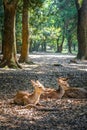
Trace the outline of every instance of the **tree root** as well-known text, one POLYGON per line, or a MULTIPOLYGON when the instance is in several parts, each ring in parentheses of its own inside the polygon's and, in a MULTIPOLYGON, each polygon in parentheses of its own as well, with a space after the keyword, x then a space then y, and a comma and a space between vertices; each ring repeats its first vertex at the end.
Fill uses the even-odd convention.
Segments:
POLYGON ((21 70, 22 68, 22 66, 17 62, 15 62, 4 60, 2 62, 1 60, 0 67, 1 68, 5 68, 6 67, 16 69, 20 68, 21 70))
POLYGON ((23 63, 30 64, 34 64, 30 59, 30 58, 25 59, 25 58, 20 57, 19 59, 19 63, 23 63))

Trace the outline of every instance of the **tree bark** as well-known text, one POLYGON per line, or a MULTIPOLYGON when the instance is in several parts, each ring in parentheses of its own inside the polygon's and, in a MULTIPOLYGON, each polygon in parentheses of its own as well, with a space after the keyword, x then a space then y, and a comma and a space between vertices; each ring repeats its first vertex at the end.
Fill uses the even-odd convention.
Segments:
POLYGON ((19 1, 15 0, 9 3, 8 0, 5 0, 3 1, 4 5, 4 27, 3 42, 3 57, 2 61, 0 65, 0 67, 3 67, 8 66, 10 68, 21 68, 21 67, 18 63, 16 55, 16 47, 15 32, 15 18, 17 3, 19 1))
POLYGON ((23 6, 22 19, 22 42, 21 55, 19 59, 19 62, 24 63, 22 62, 30 63, 29 58, 29 36, 28 23, 28 13, 27 0, 23 0, 23 6))
POLYGON ((87 60, 87 0, 83 0, 83 2, 81 8, 78 9, 78 27, 77 31, 78 37, 78 51, 77 58, 79 59, 83 59, 87 60))
POLYGON ((3 54, 3 25, 2 28, 1 32, 2 42, 2 47, 1 54, 3 54))
POLYGON ((43 46, 43 51, 46 52, 46 44, 47 46, 46 41, 44 41, 43 46))
POLYGON ((68 39, 68 53, 72 53, 71 49, 72 43, 71 36, 69 36, 68 39))
POLYGON ((63 52, 62 51, 62 44, 59 44, 58 41, 59 43, 59 39, 57 39, 57 50, 56 52, 59 53, 63 52))
POLYGON ((61 44, 58 43, 59 42, 59 38, 57 39, 57 51, 55 51, 61 53, 62 52, 64 39, 64 35, 63 34, 61 44))

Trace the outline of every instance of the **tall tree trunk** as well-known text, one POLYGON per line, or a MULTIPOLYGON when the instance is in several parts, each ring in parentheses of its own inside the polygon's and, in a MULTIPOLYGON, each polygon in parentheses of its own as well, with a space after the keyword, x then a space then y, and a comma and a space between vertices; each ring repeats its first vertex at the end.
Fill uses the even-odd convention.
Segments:
POLYGON ((4 45, 3 40, 3 30, 4 32, 3 28, 3 24, 2 27, 1 33, 2 41, 2 47, 1 54, 3 54, 3 43, 4 45))
POLYGON ((28 23, 28 13, 27 0, 23 0, 23 6, 22 19, 22 42, 21 55, 19 59, 19 62, 23 63, 24 62, 30 63, 28 62, 30 62, 29 59, 28 54, 29 56, 29 36, 28 23))
POLYGON ((44 41, 43 47, 44 45, 43 51, 46 52, 46 44, 47 46, 46 41, 44 41))
POLYGON ((80 59, 86 59, 87 61, 87 0, 83 0, 83 2, 81 8, 78 9, 78 31, 77 29, 78 35, 78 51, 77 58, 80 59))
POLYGON ((4 37, 3 42, 3 57, 2 61, 0 65, 0 67, 3 67, 8 66, 10 68, 20 68, 18 67, 22 68, 21 67, 18 63, 16 55, 16 48, 15 33, 15 16, 16 12, 17 0, 15 0, 9 3, 8 0, 4 0, 4 32, 3 36, 4 34, 3 39, 4 37))
POLYGON ((62 51, 62 44, 60 44, 59 46, 58 44, 57 51, 55 52, 61 53, 62 51))
POLYGON ((60 53, 62 52, 62 44, 59 44, 59 39, 57 39, 57 51, 55 52, 60 53))
POLYGON ((76 51, 76 44, 73 44, 73 51, 76 51))
POLYGON ((57 51, 55 51, 61 53, 62 52, 64 39, 64 35, 63 34, 61 44, 58 43, 59 42, 59 38, 57 39, 57 51))
POLYGON ((72 43, 71 37, 68 37, 68 53, 72 53, 71 49, 72 43))
POLYGON ((56 41, 57 49, 56 53, 57 52, 59 52, 59 37, 56 41))

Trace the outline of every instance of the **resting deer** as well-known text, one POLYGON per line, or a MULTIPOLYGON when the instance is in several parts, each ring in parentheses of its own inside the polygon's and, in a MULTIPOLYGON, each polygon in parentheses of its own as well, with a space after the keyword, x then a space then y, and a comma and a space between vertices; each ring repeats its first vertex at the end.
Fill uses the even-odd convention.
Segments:
POLYGON ((44 86, 38 81, 34 82, 36 81, 31 80, 31 82, 34 88, 35 88, 34 92, 31 93, 31 94, 27 92, 23 91, 19 91, 16 95, 14 99, 14 103, 15 103, 19 105, 26 105, 21 108, 24 109, 26 108, 29 109, 33 107, 33 108, 37 108, 36 109, 42 111, 40 110, 44 111, 42 110, 48 111, 52 111, 57 110, 59 109, 53 108, 48 108, 46 107, 42 108, 38 108, 39 107, 35 105, 39 104, 40 96, 41 98, 42 99, 46 99, 51 98, 52 99, 57 98, 55 99, 60 98, 64 95, 64 88, 63 90, 61 86, 58 90, 48 88, 44 88, 44 86), (42 94, 44 96, 41 97, 42 94))
POLYGON ((65 92, 64 88, 61 86, 60 85, 58 89, 45 88, 45 90, 43 94, 41 95, 40 99, 46 99, 44 100, 51 99, 61 99, 63 96, 65 92))
POLYGON ((45 111, 55 111, 53 110, 57 111, 59 109, 53 108, 45 108, 47 107, 40 108, 37 106, 35 105, 39 104, 40 97, 43 92, 47 91, 47 89, 45 89, 43 85, 38 81, 34 82, 36 81, 31 80, 31 82, 34 88, 35 88, 34 93, 33 91, 30 95, 28 92, 20 91, 17 93, 14 99, 14 103, 18 104, 19 105, 26 105, 21 107, 23 108, 21 109, 27 109, 25 108, 29 109, 33 107, 34 108, 36 108, 36 110, 45 111))
POLYGON ((86 90, 83 88, 70 87, 68 83, 68 78, 60 78, 62 77, 58 78, 58 85, 62 87, 63 89, 64 87, 65 92, 63 96, 63 97, 74 98, 87 98, 87 90, 86 90))
POLYGON ((45 90, 44 86, 38 81, 34 82, 36 81, 31 80, 31 82, 34 88, 34 90, 31 94, 27 92, 23 91, 21 91, 17 92, 17 93, 14 99, 14 103, 18 104, 19 105, 26 105, 30 104, 35 105, 39 103, 39 100, 41 95, 45 90))

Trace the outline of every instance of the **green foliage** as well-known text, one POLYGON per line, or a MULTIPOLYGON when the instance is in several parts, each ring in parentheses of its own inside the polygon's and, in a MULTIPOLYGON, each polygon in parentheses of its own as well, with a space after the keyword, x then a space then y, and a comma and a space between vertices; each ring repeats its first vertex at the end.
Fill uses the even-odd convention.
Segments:
MULTIPOLYGON (((35 45, 38 49, 36 50, 40 50, 42 46, 46 43, 46 45, 50 47, 52 50, 56 51, 57 41, 60 46, 63 40, 63 36, 64 38, 64 42, 65 46, 67 46, 67 42, 71 37, 72 45, 77 44, 77 11, 75 5, 75 0, 26 0, 27 4, 26 5, 26 9, 28 6, 29 10, 29 22, 30 40, 30 44, 31 42, 33 49, 35 45)), ((17 43, 21 45, 22 33, 21 35, 22 29, 22 16, 23 0, 19 0, 17 12, 16 19, 16 29, 17 43)), ((0 32, 3 22, 3 17, 4 19, 3 11, 2 0, 0 2, 0 32)), ((80 4, 82 3, 82 0, 79 0, 80 4)))
POLYGON ((26 3, 23 2, 23 0, 19 0, 17 12, 16 19, 16 32, 17 40, 17 44, 21 45, 22 41, 21 42, 22 33, 21 35, 22 29, 22 14, 23 4, 25 4, 26 8, 30 9, 28 10, 33 10, 38 7, 38 8, 41 7, 44 1, 45 0, 26 0, 26 3))
POLYGON ((29 6, 34 8, 38 6, 39 7, 41 7, 43 3, 45 0, 28 0, 29 6))
POLYGON ((81 8, 83 1, 84 0, 78 0, 78 2, 81 8))
MULTIPOLYGON (((43 4, 45 0, 26 0, 26 8, 31 9, 35 9, 37 7, 41 7, 43 4)), ((23 5, 23 1, 25 0, 19 0, 18 7, 19 11, 22 10, 23 5)))
POLYGON ((16 16, 16 39, 17 45, 21 45, 22 43, 22 15, 19 11, 16 16))
MULTIPOLYGON (((41 45, 45 43, 43 42, 46 42, 48 46, 54 47, 54 51, 55 50, 57 42, 57 39, 60 45, 64 36, 66 43, 69 37, 70 39, 70 36, 73 44, 74 42, 74 35, 76 35, 77 25, 77 11, 75 5, 75 1, 73 0, 46 0, 43 5, 42 8, 35 8, 35 10, 31 10, 30 13, 30 24, 31 30, 32 30, 30 34, 31 34, 31 41, 37 41, 34 43, 38 44, 38 40, 39 41, 41 45)), ((77 39, 76 36, 75 38, 77 39)))

